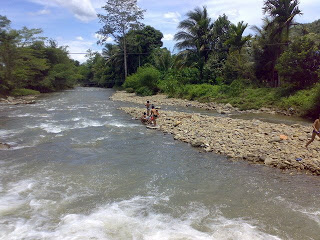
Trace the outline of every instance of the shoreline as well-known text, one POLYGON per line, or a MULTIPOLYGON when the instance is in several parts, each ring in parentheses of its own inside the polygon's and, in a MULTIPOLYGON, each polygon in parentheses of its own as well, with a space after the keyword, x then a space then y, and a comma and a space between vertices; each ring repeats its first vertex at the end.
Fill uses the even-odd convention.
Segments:
MULTIPOLYGON (((159 130, 168 134, 172 134, 174 139, 182 141, 207 152, 212 152, 223 155, 236 160, 245 160, 251 163, 264 165, 277 168, 289 173, 304 173, 316 175, 320 175, 320 163, 319 156, 320 152, 318 138, 307 149, 304 147, 312 131, 311 125, 305 126, 298 124, 289 125, 263 122, 259 120, 247 120, 224 117, 209 116, 205 115, 172 111, 160 111, 160 116, 157 120, 157 124, 160 126, 159 130), (281 139, 280 135, 285 135, 285 139, 281 139)), ((119 101, 129 101, 137 103, 144 103, 145 98, 128 94, 130 98, 123 93, 119 94, 117 93, 110 98, 119 101)), ((122 107, 121 109, 136 119, 139 119, 145 109, 134 107, 122 107)), ((177 104, 185 104, 185 100, 175 99, 169 99, 165 104, 168 105, 178 102, 177 104)), ((162 104, 166 101, 165 96, 161 96, 161 104, 159 99, 154 100, 149 97, 153 103, 158 105, 162 104)))
POLYGON ((24 104, 32 104, 36 103, 36 98, 40 95, 29 95, 25 96, 21 96, 17 97, 9 96, 6 98, 0 98, 0 103, 5 104, 13 105, 24 104))
POLYGON ((110 98, 111 100, 118 101, 131 102, 141 104, 145 104, 146 101, 149 100, 156 105, 181 106, 186 107, 193 107, 210 111, 210 110, 214 110, 221 114, 230 114, 231 112, 236 113, 258 113, 277 114, 281 115, 290 116, 300 117, 299 115, 295 115, 292 111, 288 110, 288 111, 270 108, 264 107, 257 110, 253 109, 247 110, 241 110, 237 107, 233 107, 230 103, 225 104, 221 103, 211 102, 202 103, 197 101, 175 98, 169 98, 164 94, 159 94, 151 96, 138 96, 134 93, 128 93, 124 91, 116 91, 110 98))

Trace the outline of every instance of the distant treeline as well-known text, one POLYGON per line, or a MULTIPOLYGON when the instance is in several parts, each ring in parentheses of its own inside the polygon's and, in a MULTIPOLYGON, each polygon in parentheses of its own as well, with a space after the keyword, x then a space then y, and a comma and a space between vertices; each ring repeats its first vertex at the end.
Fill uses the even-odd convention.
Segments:
MULTIPOLYGON (((265 15, 262 27, 252 26, 255 35, 243 35, 249 24, 242 22, 235 24, 231 23, 226 15, 220 16, 214 21, 210 18, 206 7, 196 8, 186 14, 185 20, 181 21, 178 26, 179 30, 173 38, 177 41, 176 48, 181 51, 175 54, 162 47, 162 33, 150 26, 145 26, 138 24, 124 35, 115 39, 116 44, 106 44, 102 54, 92 53, 88 61, 82 65, 82 72, 85 72, 85 84, 111 87, 115 85, 121 85, 130 92, 136 92, 141 95, 151 95, 160 91, 174 97, 180 97, 205 101, 212 101, 229 102, 243 109, 258 108, 265 106, 274 106, 287 109, 291 107, 300 114, 314 115, 320 113, 320 87, 319 83, 320 69, 320 20, 307 24, 298 24, 294 21, 296 16, 303 13, 299 8, 297 0, 264 0, 263 11, 265 15), (124 45, 126 48, 129 76, 125 79, 124 68, 124 45)), ((108 19, 109 14, 117 14, 116 3, 112 9, 111 4, 120 0, 108 0, 109 5, 103 8, 108 12, 105 16, 101 15, 100 19, 105 23, 100 32, 112 33, 112 19, 108 19)), ((126 0, 122 3, 133 4, 133 0, 126 0)))
POLYGON ((68 53, 66 47, 58 46, 57 42, 53 40, 49 40, 39 35, 43 33, 41 29, 29 29, 25 27, 19 30, 13 29, 10 26, 11 21, 4 16, 0 16, 0 94, 4 95, 13 94, 23 95, 32 92, 31 90, 42 92, 49 92, 56 91, 73 87, 82 77, 78 72, 79 62, 72 60, 68 57, 68 53))

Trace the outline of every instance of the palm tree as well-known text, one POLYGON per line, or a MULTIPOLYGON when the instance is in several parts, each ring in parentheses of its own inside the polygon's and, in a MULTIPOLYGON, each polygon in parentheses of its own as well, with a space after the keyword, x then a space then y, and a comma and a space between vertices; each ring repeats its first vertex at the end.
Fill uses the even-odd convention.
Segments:
POLYGON ((272 19, 265 17, 263 20, 263 24, 262 28, 255 26, 251 27, 256 33, 256 34, 253 40, 253 49, 255 61, 256 69, 256 74, 259 79, 264 80, 268 80, 270 85, 276 87, 278 84, 278 80, 274 79, 276 78, 275 67, 277 60, 281 54, 283 50, 283 46, 281 43, 281 36, 276 34, 277 28, 277 24, 272 24, 272 19))
POLYGON ((182 30, 175 34, 174 39, 179 42, 174 45, 180 50, 185 50, 181 53, 186 54, 191 58, 197 58, 197 67, 200 72, 200 79, 203 75, 202 73, 203 71, 204 63, 208 60, 211 49, 210 45, 212 40, 212 29, 213 25, 208 15, 207 9, 204 5, 203 10, 198 7, 191 11, 186 14, 188 18, 180 22, 178 27, 182 30))
POLYGON ((286 44, 287 45, 289 41, 289 32, 290 28, 294 23, 294 17, 297 15, 302 15, 302 13, 298 6, 300 1, 296 0, 265 0, 263 10, 264 14, 267 14, 266 13, 273 19, 272 24, 276 24, 277 25, 277 29, 275 33, 276 34, 283 35, 283 39, 286 44))
POLYGON ((244 24, 243 21, 242 21, 237 24, 238 25, 231 24, 231 32, 230 37, 226 42, 226 44, 230 44, 232 50, 233 49, 237 51, 238 51, 239 55, 241 54, 241 51, 244 45, 251 39, 251 35, 250 35, 243 37, 243 33, 247 27, 248 25, 249 24, 244 24))

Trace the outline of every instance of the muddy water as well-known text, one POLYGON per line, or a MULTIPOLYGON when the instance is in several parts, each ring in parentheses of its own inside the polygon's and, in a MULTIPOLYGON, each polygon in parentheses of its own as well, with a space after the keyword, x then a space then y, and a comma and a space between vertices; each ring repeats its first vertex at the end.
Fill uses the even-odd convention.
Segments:
POLYGON ((277 170, 262 166, 250 165, 245 162, 234 162, 218 155, 201 153, 186 144, 174 141, 170 135, 164 135, 160 132, 147 129, 116 108, 127 104, 109 101, 112 90, 92 88, 76 88, 76 89, 44 96, 33 105, 16 106, 0 105, 0 141, 9 143, 13 146, 10 150, 0 151, 0 239, 180 239, 319 239, 320 225, 320 184, 319 177, 283 174, 277 170))

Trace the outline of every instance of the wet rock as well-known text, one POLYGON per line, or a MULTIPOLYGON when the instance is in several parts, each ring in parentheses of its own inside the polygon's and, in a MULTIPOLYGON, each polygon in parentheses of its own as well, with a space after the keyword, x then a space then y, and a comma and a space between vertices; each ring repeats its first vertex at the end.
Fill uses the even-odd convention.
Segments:
POLYGON ((0 143, 0 150, 6 150, 10 148, 10 145, 5 143, 0 143))
POLYGON ((267 165, 274 165, 278 162, 276 160, 270 157, 266 157, 264 161, 264 164, 267 165))
POLYGON ((201 147, 203 144, 203 142, 199 141, 192 141, 191 144, 193 147, 201 147))

